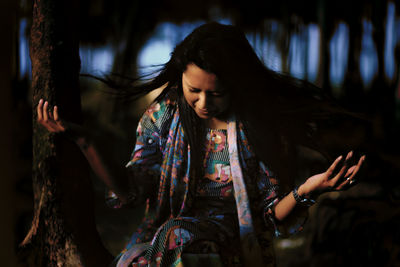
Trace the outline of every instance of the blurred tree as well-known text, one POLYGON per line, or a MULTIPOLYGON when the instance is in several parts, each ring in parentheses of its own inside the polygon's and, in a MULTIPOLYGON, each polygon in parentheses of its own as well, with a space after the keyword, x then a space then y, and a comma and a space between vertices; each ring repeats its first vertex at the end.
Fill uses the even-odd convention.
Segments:
POLYGON ((59 1, 43 0, 34 2, 31 34, 30 53, 32 64, 32 81, 34 110, 33 143, 33 171, 34 215, 31 229, 22 243, 21 256, 22 260, 30 266, 108 266, 112 258, 101 242, 95 227, 93 211, 93 196, 87 163, 77 147, 64 138, 60 138, 40 128, 36 122, 36 104, 41 97, 60 107, 61 116, 67 120, 80 123, 82 117, 81 112, 80 95, 78 79, 80 66, 79 51, 79 42, 77 35, 78 22, 74 15, 79 9, 78 1, 59 1))

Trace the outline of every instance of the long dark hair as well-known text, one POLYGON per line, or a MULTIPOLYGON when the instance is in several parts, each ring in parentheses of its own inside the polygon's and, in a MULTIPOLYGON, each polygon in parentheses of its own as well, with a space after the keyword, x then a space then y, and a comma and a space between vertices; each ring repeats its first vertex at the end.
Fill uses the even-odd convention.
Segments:
POLYGON ((343 111, 335 105, 333 100, 320 89, 310 83, 277 73, 267 68, 259 59, 243 33, 238 27, 211 22, 198 27, 180 43, 175 47, 170 59, 161 69, 158 75, 147 83, 130 87, 128 93, 131 97, 136 98, 162 86, 167 85, 155 102, 161 99, 172 90, 176 90, 178 95, 178 103, 186 139, 191 149, 193 157, 192 167, 200 174, 203 154, 202 149, 204 133, 204 127, 200 119, 184 99, 182 91, 182 75, 188 64, 193 63, 208 72, 215 74, 223 87, 229 90, 231 102, 231 110, 243 125, 256 156, 277 173, 284 185, 291 186, 293 179, 293 168, 290 168, 291 146, 302 145, 317 150, 321 150, 314 141, 313 136, 317 123, 334 113, 339 113, 343 111))

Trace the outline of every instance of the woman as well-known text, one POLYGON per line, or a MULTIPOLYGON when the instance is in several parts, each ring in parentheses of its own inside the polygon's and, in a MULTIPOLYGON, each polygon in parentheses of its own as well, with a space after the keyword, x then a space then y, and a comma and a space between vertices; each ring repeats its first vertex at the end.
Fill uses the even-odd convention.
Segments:
POLYGON ((361 157, 356 165, 347 166, 353 152, 348 153, 344 162, 340 155, 325 172, 310 177, 300 186, 286 190, 294 178, 290 176, 290 147, 296 145, 314 146, 311 136, 315 123, 326 115, 339 111, 312 85, 270 71, 259 60, 242 32, 235 27, 210 22, 197 28, 177 46, 157 77, 143 85, 133 87, 131 94, 137 97, 160 87, 165 87, 140 120, 137 131, 136 145, 128 165, 130 179, 126 178, 98 154, 94 143, 78 126, 67 124, 59 119, 57 107, 48 113, 48 102, 40 101, 38 105, 38 121, 50 131, 69 133, 81 148, 96 173, 116 194, 122 204, 131 205, 147 201, 147 209, 144 221, 118 259, 117 266, 176 266, 186 263, 192 264, 202 254, 219 254, 223 264, 229 266, 268 266, 274 264, 271 242, 272 234, 283 230, 290 233, 299 230, 304 219, 304 212, 312 202, 311 196, 316 196, 324 192, 349 188, 365 158, 361 157))

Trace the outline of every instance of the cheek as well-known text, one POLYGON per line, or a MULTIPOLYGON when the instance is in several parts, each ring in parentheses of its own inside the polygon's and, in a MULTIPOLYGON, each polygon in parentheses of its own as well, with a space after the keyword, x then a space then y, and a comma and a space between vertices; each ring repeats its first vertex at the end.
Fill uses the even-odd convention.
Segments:
POLYGON ((188 104, 193 107, 193 105, 196 100, 196 99, 195 95, 191 93, 187 90, 183 90, 184 96, 185 99, 188 104))

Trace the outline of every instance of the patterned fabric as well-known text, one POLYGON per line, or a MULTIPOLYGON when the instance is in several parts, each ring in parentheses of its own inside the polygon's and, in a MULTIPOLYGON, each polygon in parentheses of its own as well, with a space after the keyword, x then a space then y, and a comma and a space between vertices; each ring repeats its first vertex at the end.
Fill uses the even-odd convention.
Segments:
POLYGON ((206 197, 212 197, 231 198, 233 201, 233 185, 230 167, 227 137, 227 130, 223 129, 207 129, 205 149, 204 167, 205 171, 204 178, 198 183, 196 195, 206 197))
POLYGON ((242 124, 231 118, 228 124, 227 137, 225 141, 221 133, 211 137, 212 143, 206 150, 205 164, 207 168, 206 176, 212 183, 217 183, 217 177, 222 177, 226 184, 233 183, 235 205, 231 205, 231 210, 215 208, 215 204, 225 206, 221 199, 215 202, 211 195, 202 198, 196 190, 196 181, 190 175, 190 147, 184 142, 184 133, 180 120, 179 111, 173 95, 169 95, 164 100, 153 104, 145 113, 138 124, 136 145, 131 158, 127 166, 132 173, 132 184, 137 190, 137 199, 148 202, 144 220, 120 256, 117 266, 125 266, 142 261, 146 264, 169 266, 168 259, 173 259, 173 265, 180 265, 182 249, 187 245, 189 250, 196 236, 203 236, 207 233, 214 233, 205 239, 217 243, 223 262, 233 266, 237 259, 233 255, 239 255, 243 264, 247 266, 274 266, 274 257, 271 244, 273 233, 277 233, 271 208, 278 200, 278 183, 271 171, 263 163, 258 161, 248 143, 242 124), (217 154, 210 157, 212 153, 221 153, 228 142, 229 165, 221 158, 221 162, 209 165, 207 160, 215 161, 217 154), (240 251, 236 252, 230 247, 240 242, 240 251), (231 238, 227 233, 237 233, 231 238), (231 220, 226 218, 236 218, 231 220))

